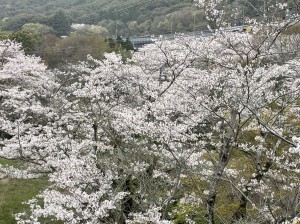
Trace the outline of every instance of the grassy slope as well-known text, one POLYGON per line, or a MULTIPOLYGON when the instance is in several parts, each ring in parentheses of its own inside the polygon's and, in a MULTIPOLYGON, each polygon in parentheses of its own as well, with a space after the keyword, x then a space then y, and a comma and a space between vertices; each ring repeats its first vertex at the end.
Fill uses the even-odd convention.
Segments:
POLYGON ((48 182, 44 179, 21 180, 3 179, 0 182, 0 224, 12 224, 16 223, 13 217, 13 213, 24 212, 28 209, 27 205, 21 203, 30 199, 35 196, 38 192, 46 188, 48 182))

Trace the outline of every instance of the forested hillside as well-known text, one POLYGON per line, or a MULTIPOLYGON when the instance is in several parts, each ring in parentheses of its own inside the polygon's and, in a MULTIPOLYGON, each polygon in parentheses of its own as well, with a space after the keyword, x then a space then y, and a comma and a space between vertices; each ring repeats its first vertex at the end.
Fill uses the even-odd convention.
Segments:
POLYGON ((195 4, 193 0, 146 0, 142 1, 136 0, 128 0, 124 1, 114 0, 110 1, 106 0, 87 0, 83 1, 69 0, 64 1, 56 0, 52 1, 38 0, 20 0, 16 1, 4 0, 0 0, 0 20, 2 20, 2 30, 10 30, 15 31, 21 29, 25 23, 47 23, 47 19, 53 15, 58 11, 61 10, 75 23, 97 24, 107 28, 110 34, 114 34, 116 26, 121 35, 127 35, 177 32, 190 31, 196 26, 199 28, 205 26, 202 22, 201 13, 194 6, 195 4))
MULTIPOLYGON (((75 0, 68 0, 64 1, 56 0, 52 1, 40 0, 19 0, 15 1, 7 0, 0 0, 0 27, 2 31, 17 31, 23 28, 24 24, 42 24, 51 27, 56 31, 55 27, 62 24, 70 26, 71 23, 83 24, 91 24, 100 26, 101 31, 101 35, 111 36, 116 34, 123 36, 146 35, 168 33, 178 33, 205 29, 207 25, 203 11, 196 9, 194 0, 127 0, 123 1, 117 0, 85 0, 81 1, 75 0), (63 17, 56 18, 55 15, 59 12, 63 13, 63 17)), ((240 25, 244 24, 246 18, 260 18, 267 14, 271 19, 274 9, 270 1, 248 0, 250 1, 231 1, 225 3, 226 16, 227 14, 226 22, 231 25, 240 25)), ((288 13, 284 9, 281 13, 282 18, 286 17, 288 13)), ((58 31, 58 35, 66 34, 58 31)))

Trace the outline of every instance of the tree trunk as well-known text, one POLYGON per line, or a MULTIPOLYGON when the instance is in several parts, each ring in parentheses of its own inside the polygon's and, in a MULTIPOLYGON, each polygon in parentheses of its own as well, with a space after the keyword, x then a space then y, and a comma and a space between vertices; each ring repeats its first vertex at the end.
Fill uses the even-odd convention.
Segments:
POLYGON ((236 124, 237 113, 233 108, 230 113, 230 115, 231 115, 229 124, 227 128, 223 127, 219 129, 221 134, 223 131, 222 138, 222 142, 223 142, 222 146, 220 150, 220 155, 218 164, 214 173, 213 178, 210 184, 210 189, 206 205, 207 214, 208 218, 208 222, 209 224, 213 224, 215 223, 214 216, 214 209, 216 201, 217 191, 217 189, 219 182, 223 175, 225 169, 230 159, 230 155, 232 150, 232 144, 235 140, 236 138, 235 134, 236 124))
POLYGON ((245 218, 247 214, 247 210, 248 196, 250 192, 251 191, 245 190, 247 191, 243 192, 242 197, 241 195, 239 206, 235 212, 232 219, 235 220, 239 220, 245 218))
POLYGON ((213 224, 215 223, 214 216, 214 209, 216 200, 217 190, 218 184, 223 174, 225 168, 229 161, 230 157, 229 155, 231 151, 230 142, 230 140, 228 139, 226 144, 222 149, 220 155, 220 160, 218 165, 216 169, 214 174, 213 179, 210 184, 210 189, 207 201, 206 207, 208 218, 208 222, 209 224, 213 224))
MULTIPOLYGON (((98 132, 97 134, 98 130, 98 124, 95 122, 94 121, 93 128, 94 133, 93 134, 95 143, 98 141, 98 132)), ((95 151, 97 151, 97 147, 95 144, 94 148, 95 151)))

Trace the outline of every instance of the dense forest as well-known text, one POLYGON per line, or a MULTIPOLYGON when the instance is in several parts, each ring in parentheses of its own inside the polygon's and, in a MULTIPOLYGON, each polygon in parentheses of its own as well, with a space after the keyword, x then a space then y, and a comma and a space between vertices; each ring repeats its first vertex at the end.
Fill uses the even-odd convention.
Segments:
POLYGON ((165 33, 176 32, 181 32, 193 29, 194 19, 197 16, 196 22, 198 27, 202 25, 199 11, 195 9, 193 0, 185 0, 157 1, 159 0, 145 1, 131 0, 123 1, 113 0, 115 1, 96 0, 76 1, 72 0, 66 1, 28 1, 30 0, 16 2, 1 0, 0 4, 5 7, 0 8, 0 18, 2 21, 2 30, 11 30, 15 31, 21 29, 25 23, 40 23, 49 25, 49 18, 54 15, 57 11, 62 10, 73 23, 80 23, 100 25, 106 28, 109 34, 114 34, 117 25, 120 34, 125 35, 145 34, 162 32, 165 33))
MULTIPOLYGON (((56 34, 62 35, 68 33, 57 30, 57 26, 63 24, 69 27, 71 23, 96 25, 101 27, 101 34, 108 36, 115 35, 116 31, 120 36, 128 36, 152 34, 175 33, 206 29, 207 25, 205 18, 204 12, 195 7, 195 1, 191 0, 146 0, 142 1, 136 0, 128 0, 124 1, 114 0, 110 1, 104 0, 89 0, 79 1, 71 0, 61 1, 57 0, 53 1, 37 0, 21 0, 15 1, 1 0, 0 18, 2 30, 13 31, 21 30, 25 24, 37 23, 46 25, 56 31, 56 34), (58 11, 63 12, 63 15, 57 16, 58 11)), ((243 24, 245 18, 253 18, 261 17, 265 12, 272 13, 272 8, 269 0, 263 1, 256 0, 242 1, 232 1, 226 2, 227 22, 232 25, 243 24)))

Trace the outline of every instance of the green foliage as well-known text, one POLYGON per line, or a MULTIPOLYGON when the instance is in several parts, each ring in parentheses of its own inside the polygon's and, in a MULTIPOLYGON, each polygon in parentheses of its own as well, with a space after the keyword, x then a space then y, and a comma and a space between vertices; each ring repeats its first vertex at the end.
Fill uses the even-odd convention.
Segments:
POLYGON ((91 55, 93 57, 97 59, 103 59, 105 52, 109 50, 108 43, 102 38, 98 36, 71 35, 70 37, 64 38, 58 38, 52 35, 48 35, 43 37, 40 55, 45 61, 48 66, 52 68, 67 64, 68 63, 75 63, 79 61, 84 61, 87 59, 87 55, 91 55))
POLYGON ((4 40, 8 38, 6 37, 10 34, 7 32, 1 32, 0 30, 0 40, 4 40))
POLYGON ((69 37, 63 38, 58 38, 57 36, 50 34, 46 35, 42 35, 32 34, 26 31, 22 30, 23 31, 14 32, 9 34, 3 35, 2 39, 9 39, 14 40, 22 44, 25 53, 30 54, 34 54, 41 57, 49 67, 53 68, 63 66, 67 63, 76 63, 79 61, 84 61, 87 59, 87 55, 91 55, 94 59, 104 59, 104 52, 116 52, 122 55, 124 61, 128 58, 130 58, 133 48, 132 44, 128 38, 125 40, 119 37, 117 40, 109 39, 105 39, 99 36, 93 35, 80 35, 73 32, 69 37))
POLYGON ((8 35, 8 39, 14 40, 15 41, 21 43, 24 51, 28 54, 33 53, 37 46, 40 42, 40 36, 38 35, 31 34, 28 32, 23 30, 21 31, 14 32, 8 35))
POLYGON ((23 25, 22 30, 29 32, 31 34, 39 35, 43 35, 51 33, 55 33, 54 32, 53 28, 50 27, 46 25, 38 23, 27 23, 23 25))
POLYGON ((12 17, 8 17, 1 23, 2 25, 2 29, 6 31, 17 31, 21 30, 24 24, 29 23, 36 23, 40 21, 42 17, 37 15, 27 14, 18 14, 12 17))
POLYGON ((72 19, 68 16, 66 14, 64 11, 61 10, 57 12, 52 16, 50 17, 46 20, 46 25, 47 25, 53 28, 57 36, 61 36, 68 35, 71 30, 72 19))
POLYGON ((133 46, 129 39, 130 38, 126 38, 125 42, 122 38, 119 37, 116 39, 117 45, 121 46, 121 48, 122 48, 129 51, 129 50, 133 50, 133 46))
POLYGON ((115 40, 111 38, 107 39, 106 40, 109 46, 110 47, 109 52, 116 52, 120 54, 125 62, 126 60, 126 59, 131 57, 132 52, 134 49, 132 44, 128 38, 124 41, 121 37, 117 37, 117 39, 115 40))

